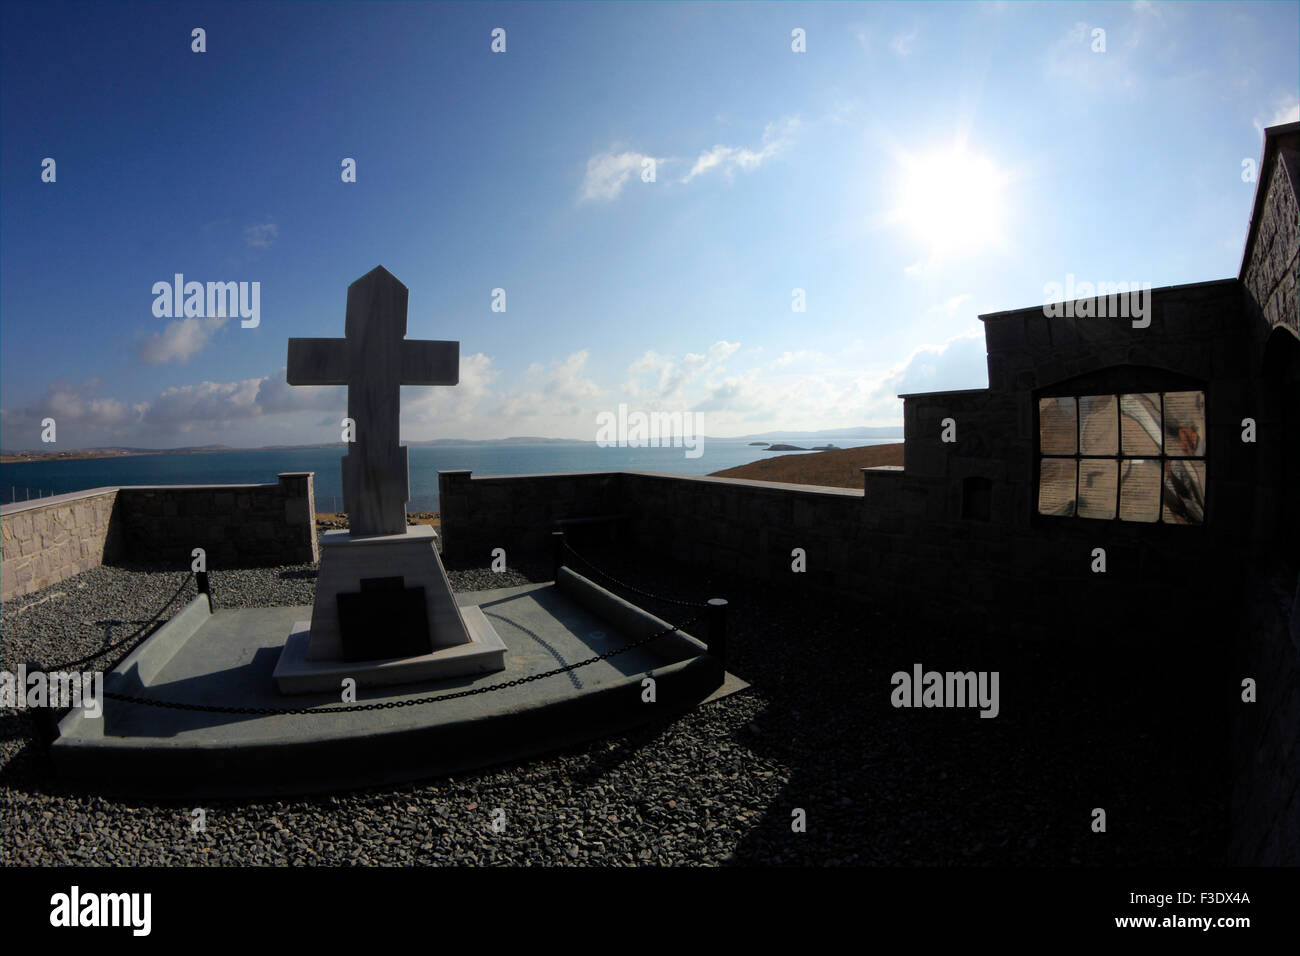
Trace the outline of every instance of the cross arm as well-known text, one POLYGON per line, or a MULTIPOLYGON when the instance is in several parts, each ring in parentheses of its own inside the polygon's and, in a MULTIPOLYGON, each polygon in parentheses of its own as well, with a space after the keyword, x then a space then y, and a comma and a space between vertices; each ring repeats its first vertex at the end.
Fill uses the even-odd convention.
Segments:
POLYGON ((348 385, 348 363, 347 340, 335 338, 289 338, 288 343, 288 352, 286 378, 289 385, 348 385))
POLYGON ((402 343, 400 381, 402 385, 457 385, 459 380, 459 341, 407 340, 402 343))

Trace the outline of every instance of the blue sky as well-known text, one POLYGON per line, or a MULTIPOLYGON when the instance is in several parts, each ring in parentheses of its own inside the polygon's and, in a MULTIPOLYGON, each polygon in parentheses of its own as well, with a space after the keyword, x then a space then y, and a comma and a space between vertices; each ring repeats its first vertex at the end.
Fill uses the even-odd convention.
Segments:
POLYGON ((707 435, 901 423, 899 392, 986 385, 980 313, 1041 304, 1049 282, 1146 281, 1157 287, 1236 275, 1254 193, 1241 164, 1259 158, 1263 127, 1298 118, 1298 3, 603 3, 571 4, 287 3, 5 5, 0 16, 0 438, 7 449, 40 447, 40 419, 58 421, 58 446, 315 443, 338 440, 345 390, 285 386, 286 338, 342 335, 347 284, 381 263, 410 288, 409 337, 460 340, 461 386, 403 389, 403 438, 526 435, 593 439, 600 410, 702 411, 707 435), (260 323, 155 317, 153 285, 178 273, 190 280, 260 282, 260 323), (356 159, 357 182, 340 181, 343 158, 356 159), (206 30, 206 53, 191 52, 192 28, 206 30), (491 52, 492 29, 506 29, 506 52, 491 52), (41 182, 44 158, 56 160, 56 182, 41 182), (494 288, 506 289, 506 312, 491 311, 494 288), (792 51, 794 29, 805 31, 806 53, 792 51))

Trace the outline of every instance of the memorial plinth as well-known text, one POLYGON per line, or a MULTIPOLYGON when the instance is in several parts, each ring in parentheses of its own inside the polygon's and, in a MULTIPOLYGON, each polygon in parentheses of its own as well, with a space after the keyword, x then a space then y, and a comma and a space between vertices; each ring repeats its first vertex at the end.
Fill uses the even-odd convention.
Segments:
POLYGON ((320 537, 321 563, 310 621, 295 621, 273 676, 281 693, 295 694, 337 690, 343 678, 355 678, 360 686, 379 686, 503 670, 505 646, 477 606, 461 607, 456 601, 436 549, 434 530, 421 524, 400 535, 351 536, 347 531, 330 531, 320 537))

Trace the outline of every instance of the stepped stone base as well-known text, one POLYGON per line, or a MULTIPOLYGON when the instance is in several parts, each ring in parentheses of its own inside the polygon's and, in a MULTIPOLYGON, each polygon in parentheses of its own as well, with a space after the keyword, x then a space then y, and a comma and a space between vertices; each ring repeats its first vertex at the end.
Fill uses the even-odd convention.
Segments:
POLYGON ((307 653, 309 648, 309 622, 295 622, 273 673, 277 688, 283 694, 299 694, 340 691, 344 678, 354 678, 357 687, 373 687, 488 673, 503 670, 506 646, 478 606, 461 608, 470 637, 470 642, 437 649, 428 654, 388 660, 351 663, 335 660, 310 660, 307 653))
POLYGON ((402 577, 406 588, 423 587, 432 647, 436 649, 471 643, 472 639, 452 593, 450 585, 435 546, 436 532, 428 525, 416 525, 401 534, 354 537, 346 530, 326 532, 320 539, 321 561, 305 657, 309 662, 342 661, 344 657, 337 599, 340 594, 360 592, 363 579, 402 577))

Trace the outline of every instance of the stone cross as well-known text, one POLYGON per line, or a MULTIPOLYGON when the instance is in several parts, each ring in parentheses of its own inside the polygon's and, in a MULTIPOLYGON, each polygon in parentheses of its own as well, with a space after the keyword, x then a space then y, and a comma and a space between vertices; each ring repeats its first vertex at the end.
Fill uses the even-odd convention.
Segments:
POLYGON ((407 448, 399 444, 399 385, 458 385, 459 343, 454 341, 406 340, 408 288, 380 265, 348 286, 344 338, 289 338, 286 381, 291 385, 346 385, 348 389, 348 416, 355 424, 355 439, 342 461, 344 500, 352 536, 406 533, 406 503, 409 497, 407 448))

